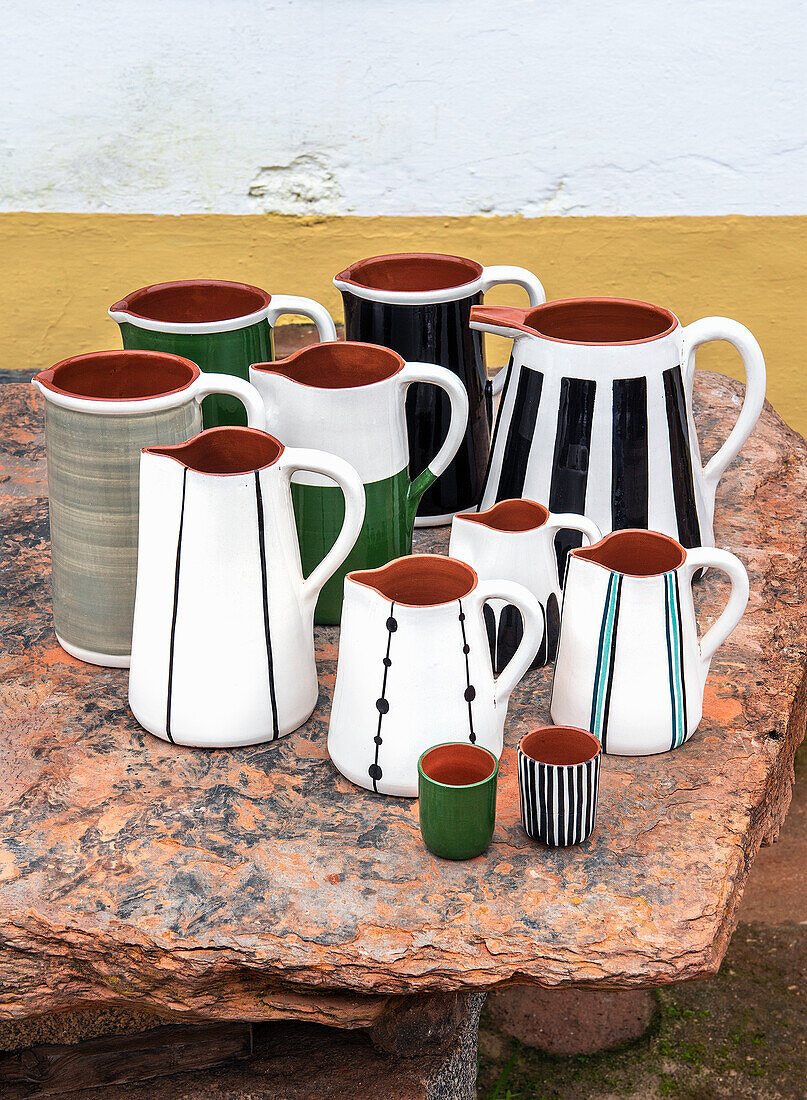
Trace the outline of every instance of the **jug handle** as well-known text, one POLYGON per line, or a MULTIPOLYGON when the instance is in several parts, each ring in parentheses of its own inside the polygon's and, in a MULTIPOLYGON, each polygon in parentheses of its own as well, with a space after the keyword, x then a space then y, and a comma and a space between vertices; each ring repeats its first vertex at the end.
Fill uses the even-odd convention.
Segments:
POLYGON ((238 377, 225 374, 202 372, 192 389, 193 396, 200 405, 205 396, 212 394, 225 394, 238 398, 245 407, 249 427, 263 430, 265 426, 265 411, 262 399, 257 389, 248 382, 238 377))
MULTIPOLYGON (((530 308, 480 305, 471 307, 470 316, 470 328, 479 331, 515 340, 523 334, 534 334, 524 321, 530 308)), ((502 389, 508 372, 507 368, 501 368, 490 381, 490 394, 496 397, 502 389)))
POLYGON ((337 335, 334 322, 329 312, 315 300, 301 296, 272 294, 267 312, 267 320, 272 327, 280 315, 287 314, 299 315, 309 318, 316 326, 318 333, 318 342, 336 341, 337 335))
POLYGON ((521 286, 528 294, 530 308, 545 303, 546 295, 543 285, 536 275, 528 269, 511 265, 484 266, 481 277, 481 293, 485 293, 494 286, 507 284, 521 286))
POLYGON ((412 523, 420 501, 424 493, 445 470, 456 454, 464 438, 468 420, 468 396, 465 387, 458 377, 449 370, 433 364, 412 362, 406 364, 397 376, 404 399, 409 385, 416 382, 436 385, 447 393, 450 403, 450 420, 447 433, 442 445, 423 471, 410 482, 408 493, 408 507, 412 523))
POLYGON ((728 318, 715 316, 699 319, 683 329, 682 361, 684 368, 684 381, 687 394, 691 393, 697 348, 710 341, 726 341, 740 353, 746 376, 745 396, 740 414, 727 439, 702 470, 703 483, 711 514, 713 511, 717 486, 726 468, 739 452, 754 428, 763 408, 766 388, 766 369, 763 354, 757 340, 745 326, 728 318))
POLYGON ((322 560, 301 583, 301 601, 312 614, 321 589, 327 581, 345 560, 355 544, 363 525, 365 510, 365 491, 360 476, 350 464, 341 458, 319 450, 304 448, 286 448, 279 459, 278 468, 286 484, 289 497, 291 477, 297 471, 319 473, 334 481, 342 491, 345 499, 345 515, 341 529, 331 548, 322 560))
POLYGON ((731 582, 731 591, 726 605, 719 617, 700 640, 700 653, 704 680, 708 671, 711 660, 717 650, 727 639, 743 617, 749 598, 749 579, 745 567, 739 558, 727 551, 710 547, 699 547, 686 550, 686 557, 682 570, 682 580, 691 585, 693 575, 700 569, 714 568, 726 574, 731 582))
POLYGON ((543 607, 534 595, 525 587, 515 582, 502 580, 481 581, 465 601, 476 609, 484 636, 486 632, 483 614, 483 605, 493 599, 500 599, 516 607, 521 614, 523 625, 523 636, 510 661, 494 680, 494 698, 496 706, 506 706, 512 692, 527 671, 544 640, 546 631, 546 620, 543 607))
MULTIPOLYGON (((580 532, 588 541, 589 545, 599 542, 603 537, 601 531, 595 523, 586 517, 575 513, 550 513, 543 530, 556 534, 560 530, 568 529, 580 532)), ((558 572, 558 586, 563 589, 563 580, 558 572)))

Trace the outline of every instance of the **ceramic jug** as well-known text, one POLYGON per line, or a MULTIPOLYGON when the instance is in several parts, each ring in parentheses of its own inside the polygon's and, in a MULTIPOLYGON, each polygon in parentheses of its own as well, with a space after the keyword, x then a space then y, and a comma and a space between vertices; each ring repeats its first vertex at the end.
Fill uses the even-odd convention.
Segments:
MULTIPOLYGON (((249 377, 263 398, 266 410, 266 429, 292 446, 317 445, 349 462, 358 471, 365 488, 366 506, 363 530, 347 558, 322 589, 314 618, 319 624, 340 622, 345 574, 351 570, 373 568, 411 552, 414 517, 422 495, 448 465, 462 442, 467 421, 468 397, 458 377, 443 368, 424 363, 405 363, 397 353, 375 345, 350 342, 333 342, 312 346, 276 363, 254 364, 249 377), (447 437, 413 480, 410 473, 405 414, 406 394, 413 383, 440 389, 447 395, 451 412, 447 437)), ((292 489, 304 574, 314 568, 330 549, 342 523, 344 509, 341 491, 314 473, 297 476, 292 489)))
POLYGON ((416 797, 418 789, 418 758, 431 746, 448 741, 478 744, 500 757, 503 741, 503 728, 511 692, 523 676, 542 640, 543 616, 535 597, 522 586, 506 581, 480 582, 471 566, 444 556, 415 555, 395 560, 380 569, 351 573, 347 576, 338 662, 328 738, 328 751, 337 769, 356 785, 382 794, 416 797), (524 617, 523 638, 510 662, 497 677, 493 674, 482 612, 485 602, 496 598, 516 606, 524 617))
MULTIPOLYGON (((722 317, 703 318, 684 328, 670 310, 638 301, 603 298, 558 300, 529 310, 480 306, 472 311, 471 327, 514 339, 512 366, 496 378, 501 398, 480 507, 484 510, 498 500, 523 496, 547 502, 549 510, 585 514, 604 532, 626 528, 649 528, 667 533, 687 547, 714 544, 713 521, 716 488, 723 473, 750 434, 760 414, 765 396, 765 365, 759 345, 744 325, 722 317), (726 340, 739 351, 746 369, 746 390, 743 408, 727 440, 703 468, 691 407, 696 348, 712 340, 726 340)), ((569 547, 580 544, 579 535, 556 540, 562 565, 569 547)))
MULTIPOLYGON (((343 295, 347 339, 384 345, 399 353, 406 360, 436 363, 457 375, 468 392, 469 418, 464 440, 452 462, 434 485, 425 492, 418 511, 417 526, 448 524, 455 513, 474 507, 479 501, 489 449, 492 408, 486 373, 483 340, 469 328, 470 310, 492 286, 511 283, 524 287, 533 306, 545 300, 544 289, 535 275, 519 266, 488 266, 457 256, 427 253, 409 253, 378 256, 356 262, 335 277, 334 284, 343 295)), ((407 416, 412 477, 424 469, 446 435, 450 419, 450 406, 444 395, 432 387, 414 385, 407 396, 407 416)))
POLYGON ((568 557, 560 636, 551 701, 552 721, 589 730, 601 741, 604 752, 627 756, 656 754, 678 747, 691 737, 701 720, 704 689, 712 657, 740 621, 748 601, 749 585, 746 569, 735 555, 715 548, 686 549, 673 539, 656 531, 626 530, 610 534, 591 547, 573 549, 568 557), (731 582, 730 596, 723 612, 699 642, 691 584, 695 571, 711 567, 726 574, 731 582))
MULTIPOLYGON (((199 279, 155 284, 134 291, 109 308, 109 315, 119 324, 124 347, 170 352, 184 356, 198 365, 203 372, 225 373, 247 380, 250 363, 274 359, 272 328, 282 314, 297 314, 310 318, 317 327, 320 340, 336 340, 336 331, 330 314, 312 299, 288 295, 272 295, 254 286, 235 282, 199 279)), ((204 426, 243 425, 247 422, 239 405, 227 396, 211 396, 203 404, 204 426)))
POLYGON ((360 478, 345 461, 317 450, 286 448, 269 434, 249 428, 226 427, 206 430, 182 445, 145 448, 141 460, 140 546, 129 687, 129 704, 139 723, 156 736, 178 744, 209 748, 248 745, 276 739, 299 727, 312 712, 318 697, 312 617, 320 588, 349 551, 362 526, 364 502, 360 478), (302 576, 289 484, 296 471, 317 471, 337 482, 345 496, 345 521, 331 550, 306 580, 302 576))
POLYGON ((182 357, 152 352, 112 351, 73 356, 38 374, 31 381, 45 398, 45 433, 48 473, 54 627, 60 646, 82 661, 113 667, 129 667, 137 564, 138 474, 141 449, 149 444, 177 444, 200 430, 202 425, 201 401, 210 393, 226 393, 244 404, 250 424, 262 425, 263 409, 259 394, 245 381, 225 375, 201 375, 197 366, 182 357))
MULTIPOLYGON (((501 501, 483 512, 457 515, 453 520, 448 554, 470 564, 482 581, 502 578, 523 585, 535 596, 542 608, 546 621, 543 641, 530 667, 541 667, 555 659, 560 623, 561 580, 553 540, 559 531, 572 530, 582 533, 589 543, 597 542, 602 536, 594 523, 582 516, 571 514, 552 514, 542 504, 526 499, 501 501)), ((498 671, 509 662, 522 637, 522 619, 516 608, 496 600, 483 607, 494 671, 498 671)))

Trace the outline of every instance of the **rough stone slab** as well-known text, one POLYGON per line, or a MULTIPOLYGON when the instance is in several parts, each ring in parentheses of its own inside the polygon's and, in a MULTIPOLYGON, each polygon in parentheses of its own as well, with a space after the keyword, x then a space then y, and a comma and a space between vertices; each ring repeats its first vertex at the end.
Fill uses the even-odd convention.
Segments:
MULTIPOLYGON (((139 729, 126 706, 126 672, 83 666, 58 649, 50 627, 46 503, 19 487, 41 485, 43 453, 33 391, 8 385, 0 398, 0 440, 14 439, 16 471, 0 501, 0 676, 0 1019, 94 1002, 199 1018, 270 1019, 285 1015, 365 1027, 386 1008, 386 996, 430 990, 479 989, 510 981, 618 989, 674 981, 714 972, 726 951, 747 871, 760 844, 775 838, 789 802, 795 749, 805 730, 807 609, 807 445, 770 410, 719 488, 717 542, 739 554, 750 568, 752 595, 746 618, 713 662, 702 725, 690 744, 664 757, 604 760, 598 829, 584 848, 550 851, 530 843, 519 825, 514 745, 525 730, 548 720, 549 671, 531 673, 514 694, 505 733, 496 832, 487 855, 469 863, 447 864, 429 855, 419 839, 416 803, 359 792, 333 770, 326 752, 328 701, 335 670, 337 630, 317 631, 321 702, 305 728, 271 746, 208 753, 170 746, 139 729)), ((705 455, 721 442, 738 412, 741 386, 703 372, 695 385, 705 455)), ((698 590, 702 624, 712 621, 725 596, 724 582, 712 571, 698 590)), ((445 531, 418 534, 419 548, 446 546, 445 531)))

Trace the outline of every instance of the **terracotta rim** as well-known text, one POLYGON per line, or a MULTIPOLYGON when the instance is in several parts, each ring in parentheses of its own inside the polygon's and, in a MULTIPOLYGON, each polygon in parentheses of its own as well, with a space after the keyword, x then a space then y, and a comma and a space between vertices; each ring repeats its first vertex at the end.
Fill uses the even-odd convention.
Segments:
POLYGON ((187 389, 200 375, 200 369, 189 360, 176 355, 153 351, 129 350, 115 350, 87 353, 68 358, 35 375, 32 381, 40 383, 47 390, 65 396, 87 401, 108 402, 112 401, 137 402, 173 395, 187 389))
POLYGON ((238 319, 249 316, 270 305, 271 295, 259 288, 248 284, 223 280, 198 279, 174 281, 148 285, 132 292, 110 307, 110 312, 124 312, 136 317, 158 323, 181 324, 206 324, 238 319))
POLYGON ((681 567, 686 559, 686 550, 674 539, 662 533, 640 529, 624 529, 608 534, 592 546, 575 548, 570 552, 573 557, 593 562, 608 571, 639 578, 660 576, 681 567))
POLYGON ((458 289, 481 278, 483 271, 482 265, 470 259, 449 254, 412 252, 374 256, 355 262, 334 278, 339 281, 376 291, 419 294, 434 291, 458 289))
POLYGON ((526 498, 502 500, 485 510, 477 513, 460 513, 457 518, 462 521, 469 521, 503 533, 523 533, 539 529, 548 522, 549 512, 545 506, 526 498))
POLYGON ((454 602, 467 596, 473 591, 478 582, 477 574, 470 565, 453 558, 440 555, 414 554, 396 559, 384 566, 376 569, 351 572, 347 574, 347 579, 370 589, 390 602, 411 607, 435 607, 454 602))
MULTIPOLYGON (((521 311, 522 319, 511 323, 491 318, 490 323, 517 328, 527 333, 555 342, 580 346, 626 346, 650 343, 668 336, 678 327, 679 322, 676 316, 666 308, 639 300, 611 297, 585 297, 555 300, 521 311)), ((485 306, 477 307, 479 320, 485 322, 485 306)))
POLYGON ((253 473, 257 470, 269 468, 278 462, 285 449, 281 442, 269 434, 254 428, 235 426, 224 426, 204 430, 183 443, 163 446, 152 446, 143 449, 142 453, 169 457, 193 472, 215 476, 232 476, 253 473))
POLYGON ((577 727, 565 726, 544 726, 531 731, 522 737, 518 745, 518 752, 540 764, 563 767, 574 766, 596 759, 600 755, 602 750, 600 741, 590 732, 577 727))
POLYGON ((467 789, 484 785, 498 774, 499 762, 493 753, 484 747, 464 742, 447 742, 432 747, 423 753, 418 762, 418 770, 420 775, 434 785, 450 789, 467 789), (448 777, 452 773, 462 782, 451 781, 448 777), (475 772, 480 772, 479 778, 471 778, 475 772), (430 774, 430 769, 438 773, 438 775, 430 774))
POLYGON ((283 359, 272 362, 252 364, 252 368, 263 373, 276 374, 307 387, 317 389, 348 389, 364 387, 388 380, 400 372, 405 364, 403 358, 395 352, 382 346, 353 341, 328 341, 304 348, 283 359))

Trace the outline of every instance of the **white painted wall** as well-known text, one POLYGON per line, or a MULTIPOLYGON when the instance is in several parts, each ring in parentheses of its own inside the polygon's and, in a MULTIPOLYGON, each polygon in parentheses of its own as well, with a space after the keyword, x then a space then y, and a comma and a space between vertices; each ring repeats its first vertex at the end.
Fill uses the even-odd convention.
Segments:
POLYGON ((2 0, 0 46, 3 122, 0 132, 0 210, 337 214, 560 214, 591 215, 795 214, 804 212, 807 165, 807 18, 796 0, 235 0, 2 0))

